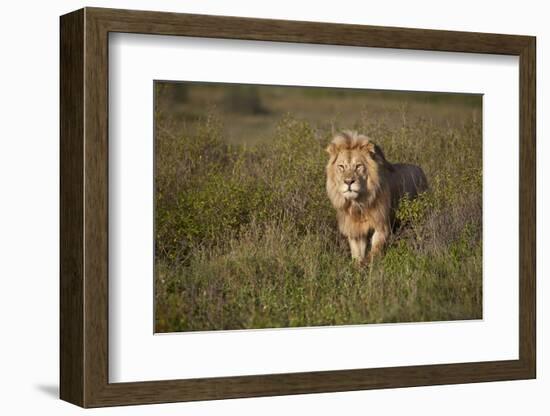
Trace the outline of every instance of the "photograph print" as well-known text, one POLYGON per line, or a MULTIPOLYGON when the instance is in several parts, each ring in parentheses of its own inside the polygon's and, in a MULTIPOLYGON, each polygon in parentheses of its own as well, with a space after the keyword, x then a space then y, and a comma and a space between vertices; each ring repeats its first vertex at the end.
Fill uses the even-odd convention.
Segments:
POLYGON ((154 159, 155 333, 471 320, 482 319, 482 94, 472 94, 170 81, 154 81, 154 159))

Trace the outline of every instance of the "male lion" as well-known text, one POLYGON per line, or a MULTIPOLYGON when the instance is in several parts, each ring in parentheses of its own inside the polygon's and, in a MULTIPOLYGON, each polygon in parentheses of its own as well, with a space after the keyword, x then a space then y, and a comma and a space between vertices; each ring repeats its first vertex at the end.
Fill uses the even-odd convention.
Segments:
POLYGON ((338 226, 341 233, 349 239, 352 258, 364 264, 367 248, 368 236, 372 231, 371 248, 368 258, 369 261, 381 252, 390 235, 393 222, 400 198, 407 194, 414 197, 427 189, 427 179, 421 168, 410 164, 393 164, 388 162, 379 146, 372 142, 369 138, 354 131, 345 131, 335 136, 326 149, 330 156, 326 169, 326 187, 328 196, 337 213, 338 226))

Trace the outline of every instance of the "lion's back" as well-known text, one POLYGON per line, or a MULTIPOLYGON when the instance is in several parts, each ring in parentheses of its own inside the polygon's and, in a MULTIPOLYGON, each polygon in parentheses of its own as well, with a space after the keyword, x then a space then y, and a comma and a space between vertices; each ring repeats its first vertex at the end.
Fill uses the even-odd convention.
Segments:
POLYGON ((415 197, 428 189, 428 182, 425 173, 418 165, 399 163, 393 165, 394 170, 391 175, 390 179, 393 196, 399 199, 406 194, 410 197, 414 198, 415 197))

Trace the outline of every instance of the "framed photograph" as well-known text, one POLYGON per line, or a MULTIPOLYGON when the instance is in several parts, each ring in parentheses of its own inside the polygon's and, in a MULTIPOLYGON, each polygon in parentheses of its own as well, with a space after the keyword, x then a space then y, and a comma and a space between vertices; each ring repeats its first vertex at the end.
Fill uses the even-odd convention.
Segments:
POLYGON ((92 407, 526 379, 536 378, 535 231, 535 37, 91 8, 84 8, 61 17, 61 137, 60 398, 83 407, 92 407))

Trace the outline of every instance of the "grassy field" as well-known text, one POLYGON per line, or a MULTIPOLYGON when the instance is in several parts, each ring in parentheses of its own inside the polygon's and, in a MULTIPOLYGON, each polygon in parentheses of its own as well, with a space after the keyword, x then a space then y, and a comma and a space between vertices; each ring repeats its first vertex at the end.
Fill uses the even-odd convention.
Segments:
POLYGON ((482 177, 481 96, 370 91, 210 85, 184 85, 156 83, 155 204, 155 323, 157 332, 332 325, 474 319, 482 318, 482 177), (337 233, 335 214, 325 194, 325 147, 334 132, 345 127, 360 130, 382 146, 389 161, 419 164, 427 174, 431 189, 419 199, 402 201, 398 214, 401 224, 392 237, 384 257, 365 268, 351 262, 347 241, 337 233))

